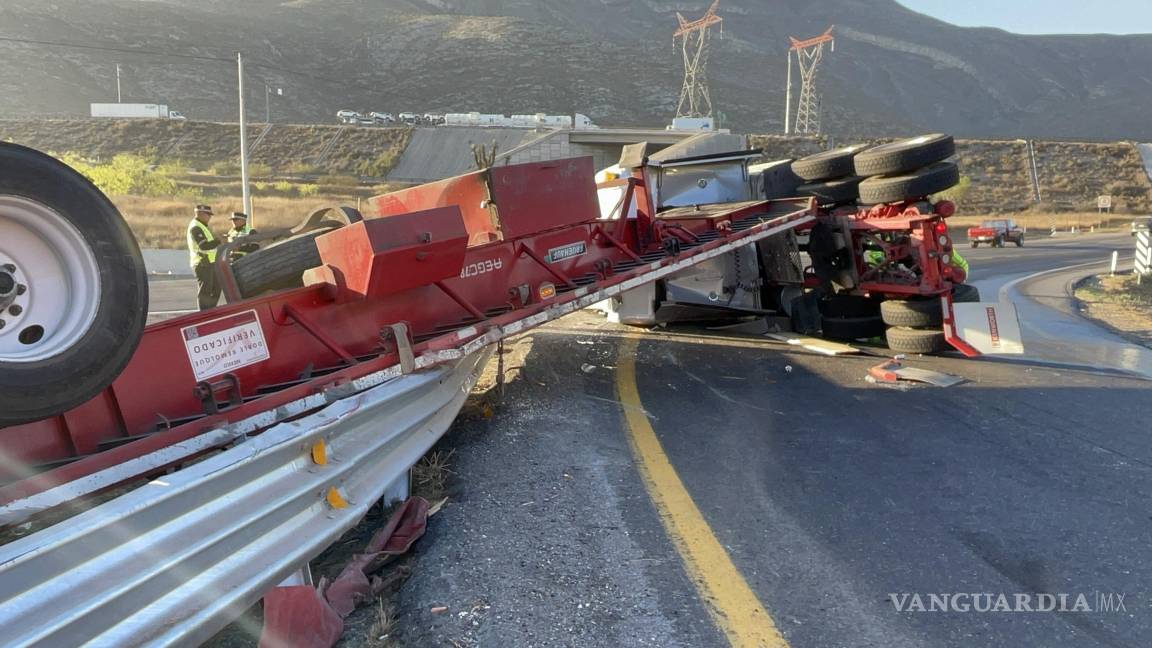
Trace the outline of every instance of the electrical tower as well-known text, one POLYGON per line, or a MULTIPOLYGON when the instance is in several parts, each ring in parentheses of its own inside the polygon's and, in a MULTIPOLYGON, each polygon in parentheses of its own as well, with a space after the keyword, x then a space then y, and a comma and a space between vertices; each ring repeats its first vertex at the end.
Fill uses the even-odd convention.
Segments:
POLYGON ((829 27, 822 35, 803 41, 790 37, 791 45, 788 51, 788 66, 786 100, 785 134, 801 133, 808 134, 819 134, 821 129, 820 118, 820 99, 816 87, 816 77, 823 55, 825 45, 831 44, 831 50, 834 51, 833 27, 829 27), (794 52, 799 66, 801 87, 799 99, 796 105, 796 119, 794 128, 791 121, 792 101, 792 58, 794 52))
POLYGON ((712 117, 713 109, 706 77, 709 49, 709 30, 713 25, 721 24, 723 19, 716 14, 720 0, 715 0, 702 18, 691 22, 678 12, 679 29, 674 33, 674 42, 678 39, 682 39, 682 49, 685 75, 676 116, 693 118, 712 117))

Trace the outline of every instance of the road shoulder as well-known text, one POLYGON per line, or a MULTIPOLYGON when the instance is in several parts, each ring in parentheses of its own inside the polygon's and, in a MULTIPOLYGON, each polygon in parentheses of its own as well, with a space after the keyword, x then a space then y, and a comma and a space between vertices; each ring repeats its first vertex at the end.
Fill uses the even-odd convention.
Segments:
POLYGON ((403 645, 512 646, 721 646, 725 644, 695 594, 643 488, 624 434, 613 381, 617 342, 591 335, 532 335, 533 348, 518 379, 508 385, 491 418, 460 421, 440 445, 454 450, 450 502, 434 517, 412 563, 412 576, 399 595, 397 640, 403 645))

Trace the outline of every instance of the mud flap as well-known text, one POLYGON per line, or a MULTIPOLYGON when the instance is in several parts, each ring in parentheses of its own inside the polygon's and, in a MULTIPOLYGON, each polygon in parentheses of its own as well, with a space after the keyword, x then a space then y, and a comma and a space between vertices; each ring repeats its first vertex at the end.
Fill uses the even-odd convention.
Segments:
POLYGON ((945 338, 951 345, 970 358, 985 355, 1022 355, 1024 350, 1016 306, 1009 302, 953 303, 950 294, 941 297, 945 317, 944 326, 945 338))

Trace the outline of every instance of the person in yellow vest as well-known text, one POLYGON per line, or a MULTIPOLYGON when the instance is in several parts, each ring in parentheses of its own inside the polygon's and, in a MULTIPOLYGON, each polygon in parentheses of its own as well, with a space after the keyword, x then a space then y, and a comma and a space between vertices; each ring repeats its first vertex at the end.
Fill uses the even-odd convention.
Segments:
MULTIPOLYGON (((233 212, 231 216, 232 228, 227 233, 226 238, 228 243, 234 243, 241 238, 247 236, 252 233, 252 229, 248 224, 248 215, 242 212, 233 212)), ((238 245, 231 252, 230 260, 234 261, 248 253, 258 249, 256 245, 238 245)))
POLYGON ((221 292, 215 273, 216 250, 221 244, 208 226, 213 214, 212 207, 202 204, 195 207, 195 213, 187 228, 187 240, 190 256, 190 264, 197 280, 198 290, 198 305, 200 310, 206 310, 217 306, 221 292))
POLYGON ((953 266, 963 271, 964 276, 961 280, 962 283, 967 277, 969 273, 969 265, 966 259, 964 259, 956 249, 953 249, 951 255, 951 261, 953 266))

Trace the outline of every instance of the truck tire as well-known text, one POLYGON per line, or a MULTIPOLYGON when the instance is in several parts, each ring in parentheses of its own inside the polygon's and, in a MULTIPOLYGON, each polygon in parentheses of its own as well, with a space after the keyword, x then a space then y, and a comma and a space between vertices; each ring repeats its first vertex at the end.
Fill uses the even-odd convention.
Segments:
POLYGON ((860 146, 852 146, 814 154, 797 160, 792 163, 792 172, 809 183, 814 182, 852 176, 854 166, 853 162, 854 156, 866 147, 860 146))
POLYGON ((889 349, 898 353, 917 354, 929 354, 936 353, 944 349, 946 344, 943 331, 937 330, 929 330, 900 327, 893 327, 888 329, 885 335, 889 349))
POLYGON ((322 262, 315 241, 317 237, 335 228, 325 228, 302 233, 270 246, 247 254, 234 262, 231 267, 239 290, 243 298, 250 298, 269 292, 304 286, 302 276, 306 270, 321 266, 322 262))
POLYGON ((978 248, 979 244, 979 242, 977 241, 973 241, 970 244, 972 249, 973 248, 978 248))
POLYGON ((907 300, 891 299, 884 301, 881 305, 881 315, 885 324, 897 327, 925 328, 940 327, 943 322, 943 312, 940 301, 936 299, 916 300, 907 300))
POLYGON ((1004 240, 1002 236, 997 236, 993 243, 993 247, 1000 248, 1004 248, 1004 240))
POLYGON ((856 177, 849 177, 816 183, 802 185, 797 188, 797 192, 802 196, 814 196, 822 204, 842 204, 855 202, 859 197, 859 189, 862 178, 856 177))
POLYGON ((866 177, 884 175, 895 175, 904 174, 944 160, 955 154, 955 145, 952 136, 941 134, 933 134, 902 140, 874 147, 855 156, 854 163, 854 174, 866 177))
POLYGON ((881 313, 881 302, 875 299, 851 295, 837 295, 828 297, 819 301, 818 306, 821 315, 827 318, 846 318, 875 317, 881 313))
POLYGON ((869 316, 865 317, 821 317, 821 323, 822 337, 835 340, 852 340, 879 337, 885 334, 885 326, 880 316, 869 316))
POLYGON ((5 322, 0 331, 0 427, 44 419, 71 409, 94 397, 118 376, 138 346, 148 311, 148 286, 143 259, 136 240, 114 205, 89 180, 56 159, 25 147, 0 142, 0 321, 5 322))
POLYGON ((1015 240, 1015 244, 1019 249, 1019 247, 1023 247, 1024 243, 1024 237, 1025 236, 1021 235, 1015 240))
POLYGON ((960 284, 953 287, 952 297, 953 303, 976 303, 981 301, 981 297, 979 291, 975 286, 968 284, 960 284))
POLYGON ((906 175, 869 177, 861 182, 858 187, 861 202, 868 204, 893 203, 919 199, 955 186, 960 180, 959 168, 952 162, 940 162, 906 175))

